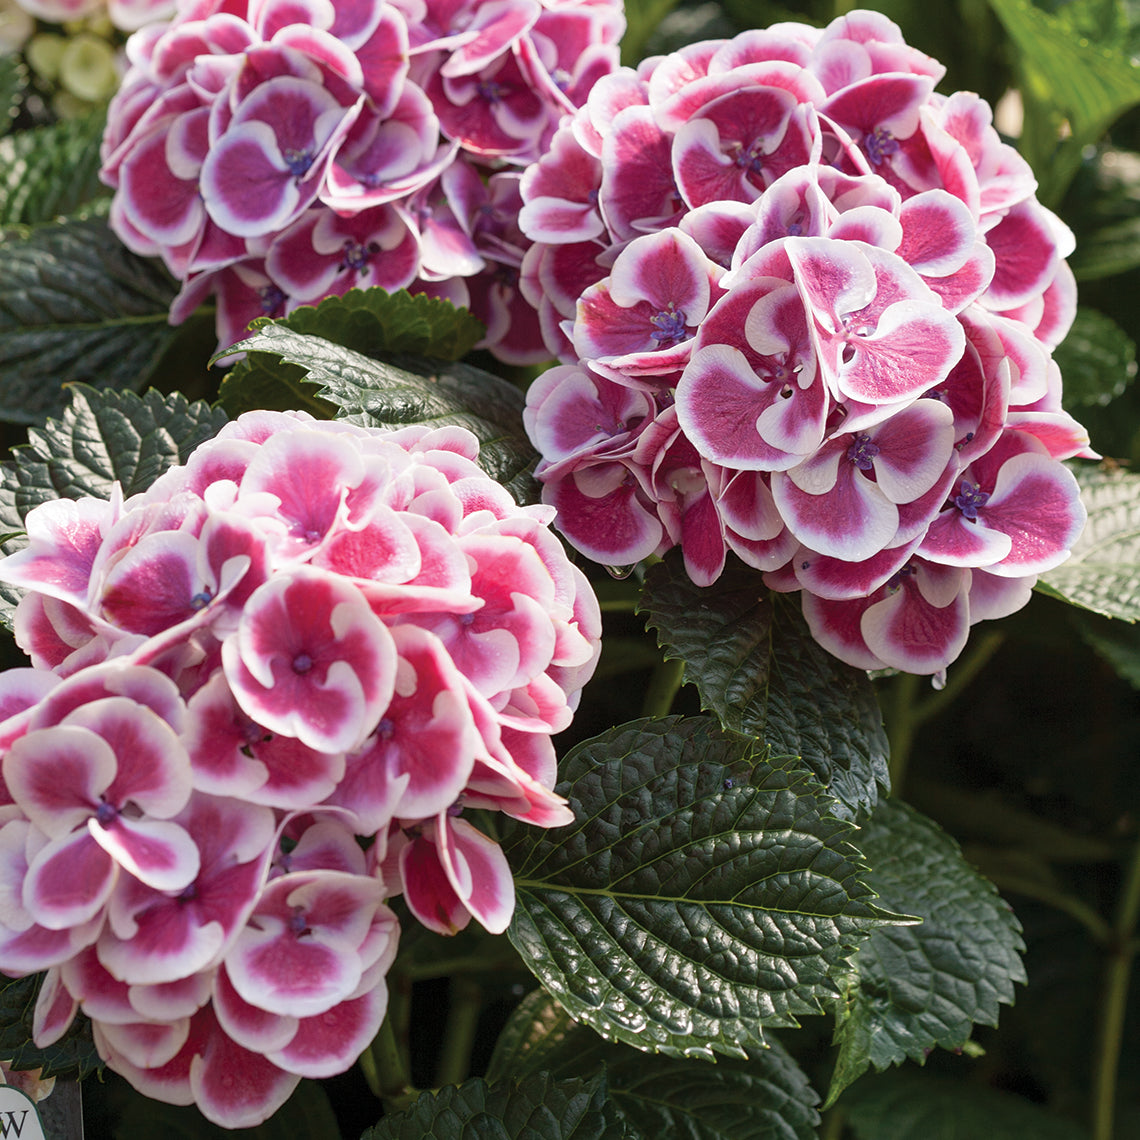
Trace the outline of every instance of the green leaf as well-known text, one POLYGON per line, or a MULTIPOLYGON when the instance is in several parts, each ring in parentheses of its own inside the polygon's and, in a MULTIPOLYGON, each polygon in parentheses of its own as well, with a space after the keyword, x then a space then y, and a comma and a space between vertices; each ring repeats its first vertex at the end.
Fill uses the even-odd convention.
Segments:
POLYGON ((1019 923, 992 884, 964 861, 957 843, 930 820, 895 799, 882 800, 858 837, 859 847, 872 868, 867 878, 883 906, 909 911, 922 919, 921 925, 876 928, 858 948, 852 960, 853 972, 844 1004, 838 1008, 835 1040, 841 1046, 828 1097, 829 1104, 871 1065, 880 1070, 912 1060, 922 1064, 932 1048, 961 1049, 968 1041, 974 1024, 997 1025, 1000 1005, 1013 1003, 1015 983, 1027 980, 1020 955, 1024 949, 1019 923))
MULTIPOLYGON (((454 361, 466 354, 485 333, 485 326, 466 309, 457 309, 449 302, 401 291, 393 295, 374 287, 367 290, 352 289, 343 296, 326 297, 318 306, 303 306, 278 321, 259 319, 253 323, 254 330, 276 325, 320 338, 378 360, 402 354, 454 361)), ((317 395, 317 385, 306 378, 305 368, 272 361, 262 354, 253 354, 236 363, 223 380, 218 400, 233 416, 252 409, 306 410, 321 418, 331 418, 336 407, 317 395)))
POLYGON ((828 814, 833 802, 793 759, 769 760, 763 742, 723 731, 706 717, 634 721, 580 744, 562 761, 559 792, 568 798, 576 823, 550 832, 509 824, 502 846, 514 873, 517 901, 509 935, 528 966, 571 1015, 607 1037, 647 1051, 682 1057, 746 1056, 745 1050, 764 1047, 763 1027, 797 1025, 796 1016, 820 1011, 822 1000, 836 994, 832 976, 872 925, 895 919, 871 904, 859 853, 845 841, 854 828, 828 814))
POLYGON ((305 411, 319 419, 333 419, 337 406, 318 396, 319 386, 307 377, 306 369, 265 353, 250 353, 226 373, 219 387, 217 404, 233 418, 252 410, 305 411))
POLYGON ((1074 545, 1069 560, 1040 577, 1036 588, 1048 595, 1106 616, 1132 622, 1140 618, 1140 474, 1082 467, 1074 471, 1081 485, 1081 496, 1088 512, 1088 521, 1084 532, 1074 545))
POLYGON ((28 69, 21 59, 14 53, 0 57, 0 135, 7 134, 19 110, 19 105, 28 84, 28 69))
POLYGON ((79 118, 63 120, 49 126, 14 133, 0 140, 0 225, 11 226, 37 224, 73 212, 93 198, 110 194, 97 177, 101 165, 100 148, 106 115, 100 110, 79 118))
POLYGON ((604 1068, 611 1099, 638 1134, 675 1140, 814 1140, 820 1119, 814 1107, 819 1100, 799 1066, 777 1042, 748 1061, 720 1058, 714 1066, 703 1061, 646 1055, 630 1047, 609 1042, 575 1021, 541 988, 528 995, 511 1016, 497 1043, 488 1078, 547 1070, 557 1077, 588 1076, 604 1068))
POLYGON ((636 1140, 606 1095, 605 1079, 598 1077, 588 1082, 580 1079, 558 1080, 545 1073, 536 1073, 519 1080, 510 1080, 491 1085, 479 1078, 421 1095, 407 1112, 385 1118, 363 1134, 362 1140, 636 1140))
POLYGON ((1079 1127, 1020 1097, 912 1070, 886 1074, 861 1082, 845 1095, 843 1103, 847 1121, 857 1140, 973 1140, 978 1137, 994 1140, 1087 1140, 1087 1133, 1079 1127))
POLYGON ((316 1081, 302 1080, 287 1102, 262 1124, 248 1129, 225 1129, 208 1121, 195 1106, 176 1106, 163 1103, 135 1094, 117 1121, 114 1134, 115 1140, 338 1140, 341 1134, 327 1094, 316 1081))
POLYGON ((1091 233, 1081 236, 1071 262, 1071 267, 1078 281, 1082 282, 1095 280, 1125 272, 1140 266, 1140 218, 1131 218, 1102 226, 1091 233))
MULTIPOLYGON (((168 468, 185 462, 200 443, 216 435, 227 419, 224 413, 201 402, 191 404, 180 394, 165 396, 152 389, 142 397, 130 392, 101 391, 77 384, 70 389, 71 403, 59 419, 50 419, 43 428, 28 430, 28 443, 13 449, 14 459, 0 466, 0 524, 6 532, 21 531, 27 512, 45 501, 89 495, 106 498, 117 479, 126 497, 146 489, 168 468)), ((11 629, 11 613, 20 595, 8 586, 0 587, 0 624, 11 629)), ((22 541, 5 544, 7 553, 18 548, 22 541)))
POLYGON ((92 1040, 90 1021, 80 1015, 61 1039, 43 1049, 37 1048, 32 1041, 34 1010, 43 975, 34 975, 12 980, 0 974, 0 1059, 9 1061, 13 1069, 24 1070, 43 1067, 43 1076, 82 1077, 103 1067, 92 1040))
POLYGON ((680 0, 625 0, 624 9, 626 20, 626 29, 621 41, 622 63, 635 68, 645 56, 645 45, 660 23, 677 5, 680 0))
POLYGON ((1028 0, 988 0, 1013 43, 1022 72, 1027 118, 1022 143, 1041 183, 1041 198, 1056 202, 1080 164, 1082 147, 1095 142, 1121 113, 1140 102, 1140 71, 1123 45, 1109 40, 1096 42, 1088 38, 1087 29, 1076 28, 1070 21, 1037 8, 1028 0), (1070 134, 1058 146, 1057 112, 1064 117, 1070 134), (1038 106, 1044 111, 1047 122, 1033 123, 1038 106))
POLYGON ((328 297, 315 306, 302 306, 280 320, 271 322, 263 318, 254 323, 254 329, 273 323, 305 334, 317 336, 375 359, 394 354, 402 354, 454 361, 466 355, 485 334, 485 325, 468 310, 456 307, 450 302, 421 294, 411 295, 405 289, 391 295, 378 287, 365 290, 354 289, 341 296, 328 297))
POLYGON ((523 395, 517 388, 497 376, 461 363, 440 364, 400 357, 397 364, 377 361, 320 337, 296 332, 277 323, 263 326, 233 348, 252 353, 274 353, 289 364, 304 368, 322 396, 341 408, 338 418, 373 427, 460 425, 472 431, 480 441, 480 464, 489 475, 505 486, 521 502, 535 502, 539 496, 530 470, 537 457, 526 436, 522 424, 523 395))
POLYGON ((1111 318, 1096 310, 1080 308, 1070 332, 1054 352, 1054 359, 1062 370, 1064 406, 1070 411, 1090 405, 1106 405, 1121 395, 1137 374, 1136 344, 1111 318))
POLYGON ((170 467, 184 463, 201 442, 214 437, 228 419, 223 412, 202 402, 190 403, 178 393, 167 396, 152 389, 141 396, 131 392, 100 391, 78 384, 70 389, 71 401, 62 416, 28 432, 28 443, 15 449, 15 464, 5 468, 5 479, 0 491, 0 517, 10 521, 13 506, 20 520, 33 507, 50 500, 90 495, 107 498, 115 481, 119 482, 125 498, 145 490, 170 467))
POLYGON ((668 658, 679 658, 685 662, 685 680, 697 685, 703 708, 713 710, 725 728, 766 739, 773 752, 799 756, 850 815, 874 807, 878 786, 889 788, 888 747, 875 692, 865 673, 840 663, 812 639, 795 600, 767 591, 758 572, 732 559, 715 585, 705 588, 693 586, 676 551, 648 571, 640 605, 668 658))
POLYGON ((93 218, 4 233, 0 258, 0 420, 33 424, 60 410, 65 402, 62 384, 81 381, 98 387, 142 389, 165 349, 178 334, 167 322, 167 312, 177 290, 159 263, 130 253, 101 219, 93 218))

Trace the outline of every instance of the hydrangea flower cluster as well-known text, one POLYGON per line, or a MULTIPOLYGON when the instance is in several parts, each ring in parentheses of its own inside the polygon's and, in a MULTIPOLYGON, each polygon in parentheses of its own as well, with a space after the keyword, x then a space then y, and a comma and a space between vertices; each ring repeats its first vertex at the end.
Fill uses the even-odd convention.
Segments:
POLYGON ((150 1098, 180 1104, 197 1103, 208 1118, 229 1127, 247 1127, 269 1117, 303 1077, 323 1078, 345 1070, 375 1036, 386 1011, 385 972, 395 956, 399 924, 385 900, 401 892, 411 912, 432 930, 450 934, 475 918, 492 932, 505 930, 514 906, 513 882, 504 854, 465 814, 487 808, 545 828, 565 824, 573 814, 556 794, 552 733, 565 728, 599 653, 600 615, 592 591, 548 527, 550 507, 520 507, 476 465, 478 442, 461 427, 384 432, 282 412, 243 415, 137 497, 48 502, 27 515, 28 547, 0 562, 0 579, 28 589, 16 611, 17 638, 33 665, 0 673, 0 969, 11 976, 47 971, 35 1014, 35 1040, 42 1047, 59 1038, 80 1008, 93 1021, 96 1046, 107 1064, 150 1098))
POLYGON ((1060 406, 1060 373, 1050 357, 1076 313, 1070 233, 1034 196, 1036 184, 1026 163, 996 134, 987 103, 971 93, 935 94, 943 67, 904 42, 898 28, 880 13, 852 12, 820 30, 791 22, 692 47, 603 78, 523 179, 521 229, 535 241, 523 262, 522 290, 540 310, 547 345, 564 362, 538 379, 528 397, 527 428, 543 459, 537 471, 567 539, 598 562, 620 568, 680 543, 692 581, 711 585, 732 550, 779 591, 799 591, 814 636, 839 658, 858 667, 938 673, 962 651, 971 624, 1023 606, 1037 575, 1062 561, 1085 521, 1076 482, 1060 460, 1089 454, 1087 434, 1060 406))
POLYGON ((509 363, 548 359, 533 310, 518 296, 517 281, 525 244, 517 228, 519 172, 501 169, 485 178, 481 168, 525 165, 542 154, 562 117, 582 103, 596 79, 615 70, 624 20, 619 0, 360 0, 185 0, 173 22, 148 26, 127 43, 131 68, 111 106, 103 146, 103 179, 116 190, 110 222, 125 244, 140 254, 160 256, 184 285, 170 315, 178 323, 211 294, 216 296, 220 345, 232 345, 253 317, 276 316, 354 287, 429 292, 470 308, 489 326, 484 345, 509 363))

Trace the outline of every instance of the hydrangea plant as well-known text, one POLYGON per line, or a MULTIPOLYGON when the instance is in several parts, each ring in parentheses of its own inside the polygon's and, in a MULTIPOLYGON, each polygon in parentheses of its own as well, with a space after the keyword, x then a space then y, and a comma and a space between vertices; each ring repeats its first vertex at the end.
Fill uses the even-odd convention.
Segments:
POLYGON ((0 481, 0 1068, 84 1099, 89 1132, 118 1136, 465 1137, 925 1140, 956 1134, 1079 1140, 1082 1109, 1094 1140, 1126 1137, 1138 1027, 1126 1016, 1140 911, 1134 780, 1138 494, 1132 312, 1140 139, 1122 113, 1140 102, 1135 29, 1114 5, 926 4, 756 6, 601 0, 186 0, 134 33, 108 115, 57 122, 19 59, 0 66, 0 223, 0 411, 12 449, 0 481))

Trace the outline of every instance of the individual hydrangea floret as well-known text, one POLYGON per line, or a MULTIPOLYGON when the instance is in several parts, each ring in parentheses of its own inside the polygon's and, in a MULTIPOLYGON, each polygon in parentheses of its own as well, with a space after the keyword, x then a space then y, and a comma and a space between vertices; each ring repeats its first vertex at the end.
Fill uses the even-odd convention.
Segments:
POLYGON ((150 1098, 197 1105, 226 1127, 252 1127, 277 1109, 302 1077, 324 1078, 346 1070, 375 1035, 386 1011, 385 974, 396 953, 398 922, 387 901, 402 892, 413 915, 438 933, 454 933, 473 918, 495 933, 505 930, 514 907, 514 884, 503 853, 470 816, 471 809, 498 811, 543 828, 564 825, 573 815, 556 793, 552 734, 565 728, 599 654, 600 613, 588 583, 549 530, 550 506, 521 507, 479 468, 476 438, 462 428, 375 430, 288 413, 252 412, 238 419, 138 496, 49 502, 29 512, 27 548, 0 561, 0 579, 26 590, 16 612, 17 640, 33 664, 0 674, 0 968, 8 976, 47 971, 35 1015, 35 1041, 43 1048, 60 1038, 79 1010, 92 1020, 100 1057, 150 1098))
POLYGON ((1065 559, 1085 520, 1076 480, 1060 461, 1091 454, 1086 433, 1061 407, 1059 372, 1050 357, 1076 313, 1071 234, 1036 198, 1030 168, 994 131, 989 107, 972 93, 937 94, 942 65, 906 44, 898 28, 882 14, 855 10, 820 30, 791 22, 692 47, 604 77, 521 179, 521 227, 534 243, 524 255, 520 287, 537 310, 548 350, 561 361, 530 388, 525 424, 542 457, 536 471, 563 533, 583 554, 617 569, 680 545, 691 580, 704 587, 718 579, 730 551, 761 572, 772 589, 800 592, 812 632, 828 649, 852 665, 938 674, 963 650, 970 624, 1023 605, 1036 576, 1065 559))
POLYGON ((514 364, 549 359, 533 309, 518 294, 517 280, 528 241, 518 229, 518 174, 511 172, 544 154, 563 116, 579 107, 597 79, 615 70, 624 22, 620 0, 460 0, 367 0, 357 3, 186 0, 171 21, 147 26, 128 42, 129 70, 110 108, 102 149, 104 182, 116 189, 110 223, 123 241, 139 254, 160 256, 184 286, 172 306, 171 321, 181 322, 211 295, 216 298, 219 347, 229 347, 256 316, 278 316, 356 287, 427 292, 471 308, 489 327, 483 345, 514 364))

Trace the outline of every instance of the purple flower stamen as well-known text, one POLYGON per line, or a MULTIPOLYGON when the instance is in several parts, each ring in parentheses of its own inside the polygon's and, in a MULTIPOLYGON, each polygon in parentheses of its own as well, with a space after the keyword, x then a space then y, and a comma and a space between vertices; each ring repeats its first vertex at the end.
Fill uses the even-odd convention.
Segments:
POLYGON ((977 484, 972 484, 967 480, 963 480, 960 485, 959 493, 953 500, 954 504, 969 521, 976 521, 978 508, 984 506, 990 497, 989 493, 982 492, 977 484))
POLYGON ((864 145, 868 158, 873 166, 879 166, 891 156, 897 152, 900 144, 888 129, 881 127, 878 127, 864 138, 864 145))
POLYGON ((870 471, 873 467, 873 459, 880 454, 881 449, 865 434, 859 434, 848 449, 846 454, 848 459, 862 471, 870 471))
POLYGON ((659 347, 670 347, 687 338, 686 323, 686 317, 685 312, 674 310, 670 304, 669 309, 660 311, 650 319, 650 323, 654 326, 654 330, 650 335, 659 347))
POLYGON ((737 166, 754 174, 762 174, 764 153, 762 145, 758 140, 747 148, 741 147, 734 158, 737 166))
POLYGON ((287 170, 294 176, 299 178, 304 176, 312 166, 315 157, 311 149, 307 148, 302 149, 288 148, 281 153, 285 162, 287 170))
POLYGON ((260 298, 260 307, 263 313, 268 316, 280 315, 280 311, 286 300, 286 294, 275 284, 270 283, 262 287, 257 291, 260 298))
POLYGON ((370 243, 366 246, 351 239, 346 239, 343 245, 343 253, 340 265, 340 270, 352 270, 358 273, 366 269, 372 258, 379 248, 376 243, 370 243))

